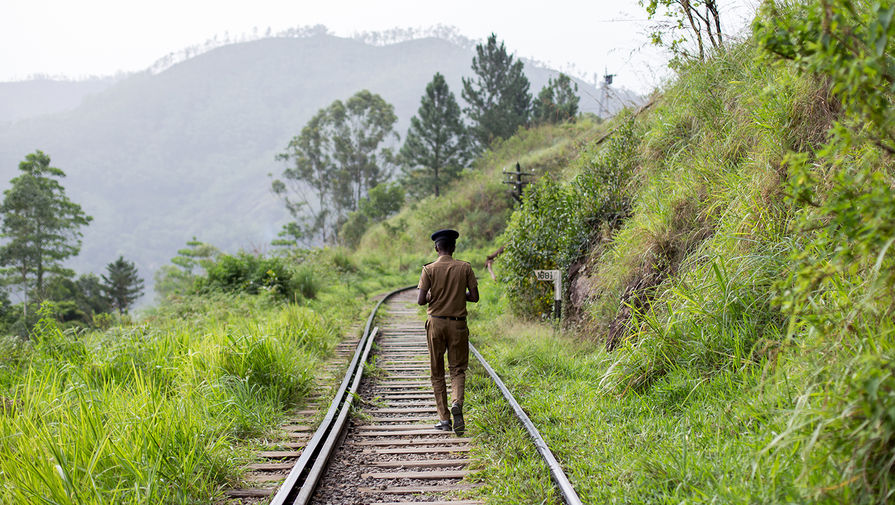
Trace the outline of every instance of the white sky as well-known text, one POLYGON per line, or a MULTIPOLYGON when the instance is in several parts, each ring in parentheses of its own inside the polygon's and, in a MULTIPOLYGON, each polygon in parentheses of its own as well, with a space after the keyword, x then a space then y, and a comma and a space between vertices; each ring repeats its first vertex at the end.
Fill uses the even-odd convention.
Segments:
MULTIPOLYGON (((297 26, 324 24, 337 35, 347 36, 360 31, 374 31, 400 27, 455 26, 463 36, 478 40, 494 32, 515 55, 549 63, 552 67, 590 78, 605 69, 618 75, 614 83, 641 92, 650 91, 666 75, 664 55, 648 44, 646 14, 635 0, 608 1, 528 0, 503 1, 467 0, 317 0, 263 0, 245 1, 221 0, 5 0, 0 13, 0 81, 21 80, 37 73, 77 78, 143 70, 164 55, 227 33, 231 35, 250 34, 255 26, 262 33, 269 27, 275 32, 297 26)), ((747 23, 759 0, 719 0, 727 31, 736 31, 747 23)))

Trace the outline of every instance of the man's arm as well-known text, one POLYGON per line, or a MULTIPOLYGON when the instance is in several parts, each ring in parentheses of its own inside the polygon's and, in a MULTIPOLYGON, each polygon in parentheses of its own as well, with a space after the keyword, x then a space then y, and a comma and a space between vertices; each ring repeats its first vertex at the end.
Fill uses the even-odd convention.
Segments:
POLYGON ((477 280, 471 266, 467 265, 468 268, 467 273, 467 284, 466 299, 468 302, 477 303, 479 300, 479 294, 477 284, 477 280))
POLYGON ((430 282, 427 270, 424 265, 421 273, 420 280, 418 286, 419 290, 417 303, 421 306, 426 305, 429 300, 430 282))

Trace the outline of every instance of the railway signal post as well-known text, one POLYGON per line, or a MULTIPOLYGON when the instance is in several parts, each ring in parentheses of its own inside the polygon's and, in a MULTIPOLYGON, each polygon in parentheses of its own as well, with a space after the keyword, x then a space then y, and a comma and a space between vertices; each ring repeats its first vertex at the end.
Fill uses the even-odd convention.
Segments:
POLYGON ((562 283, 560 270, 535 270, 534 272, 537 280, 542 281, 552 281, 554 284, 554 318, 559 319, 561 315, 561 303, 562 283))

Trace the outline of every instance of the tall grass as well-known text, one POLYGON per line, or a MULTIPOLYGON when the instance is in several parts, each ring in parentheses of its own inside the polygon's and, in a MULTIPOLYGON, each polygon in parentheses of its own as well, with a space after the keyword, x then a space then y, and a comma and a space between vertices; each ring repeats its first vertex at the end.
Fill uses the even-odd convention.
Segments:
POLYGON ((91 333, 64 331, 45 313, 29 344, 17 347, 18 353, 2 358, 0 426, 0 503, 206 503, 219 494, 222 486, 237 477, 232 444, 240 438, 260 435, 279 421, 288 407, 301 402, 311 389, 313 371, 338 339, 338 332, 309 308, 274 305, 258 297, 220 296, 189 299, 160 310, 143 324, 91 333))
MULTIPOLYGON (((825 457, 835 446, 805 450, 812 441, 809 426, 830 411, 824 408, 817 372, 832 355, 804 355, 807 348, 786 344, 779 314, 767 301, 770 296, 761 289, 773 279, 752 276, 746 260, 740 266, 705 264, 701 283, 681 283, 670 296, 679 297, 673 311, 639 315, 643 334, 613 352, 547 325, 517 321, 501 312, 507 302, 488 281, 483 286, 483 298, 497 305, 471 314, 472 338, 508 384, 549 444, 585 503, 657 504, 662 503, 793 503, 851 501, 838 458, 825 457)), ((479 446, 474 450, 484 488, 481 494, 488 503, 559 503, 542 462, 488 380, 474 367, 467 390, 467 417, 479 446)), ((851 420, 846 416, 824 422, 824 430, 851 420)), ((850 433, 858 437, 861 422, 853 422, 850 433)), ((865 435, 879 438, 883 432, 878 429, 865 435)))

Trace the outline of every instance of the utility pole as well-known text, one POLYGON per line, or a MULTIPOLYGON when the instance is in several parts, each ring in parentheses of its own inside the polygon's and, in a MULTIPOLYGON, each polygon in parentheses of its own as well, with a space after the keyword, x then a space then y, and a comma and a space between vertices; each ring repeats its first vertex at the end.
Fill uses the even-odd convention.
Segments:
MULTIPOLYGON (((609 94, 609 86, 611 85, 616 74, 609 74, 607 69, 604 69, 603 81, 601 85, 602 97, 600 105, 600 110, 599 117, 604 119, 609 116, 609 108, 608 104, 609 94)), ((596 74, 595 79, 596 81, 596 74)))
POLYGON ((502 183, 512 185, 511 194, 515 200, 521 204, 522 202, 522 195, 524 186, 528 184, 528 182, 523 180, 523 176, 530 176, 534 174, 522 172, 520 164, 517 161, 515 168, 515 172, 508 172, 505 170, 501 171, 508 178, 502 183))

